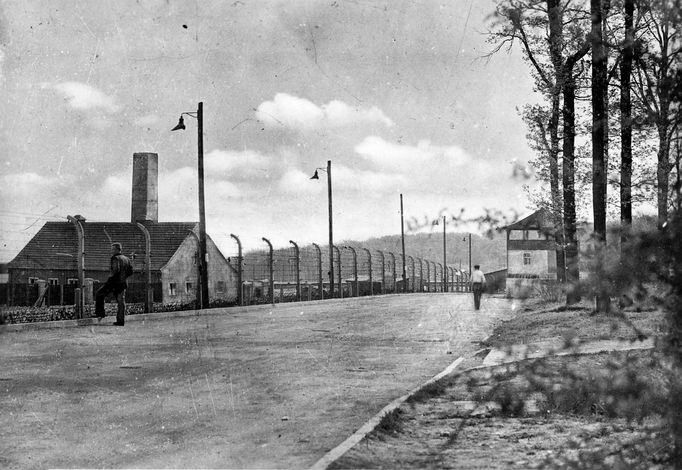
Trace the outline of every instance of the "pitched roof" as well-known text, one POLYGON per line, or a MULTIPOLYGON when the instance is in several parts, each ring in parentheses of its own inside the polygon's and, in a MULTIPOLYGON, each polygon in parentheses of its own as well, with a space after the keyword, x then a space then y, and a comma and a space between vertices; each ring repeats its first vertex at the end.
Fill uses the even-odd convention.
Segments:
POLYGON ((552 229, 554 226, 552 220, 551 213, 545 209, 539 209, 528 216, 503 228, 506 230, 533 230, 552 229))
MULTIPOLYGON (((78 238, 75 226, 70 222, 47 222, 9 264, 9 268, 59 269, 72 270, 77 269, 78 238)), ((136 224, 121 222, 83 222, 85 237, 85 270, 109 270, 110 244, 116 242, 122 243, 123 253, 127 255, 134 253, 142 260, 145 254, 145 239, 142 231, 136 224)), ((151 270, 158 270, 165 265, 188 235, 197 226, 196 222, 145 222, 145 227, 149 230, 151 241, 151 270)))

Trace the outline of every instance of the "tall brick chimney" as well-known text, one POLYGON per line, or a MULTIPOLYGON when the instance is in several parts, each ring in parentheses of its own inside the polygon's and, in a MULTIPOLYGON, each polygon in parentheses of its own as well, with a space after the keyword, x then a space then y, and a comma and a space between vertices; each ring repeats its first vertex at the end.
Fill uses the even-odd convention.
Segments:
POLYGON ((144 221, 158 222, 158 154, 145 152, 143 153, 134 153, 133 158, 132 191, 131 222, 144 221))

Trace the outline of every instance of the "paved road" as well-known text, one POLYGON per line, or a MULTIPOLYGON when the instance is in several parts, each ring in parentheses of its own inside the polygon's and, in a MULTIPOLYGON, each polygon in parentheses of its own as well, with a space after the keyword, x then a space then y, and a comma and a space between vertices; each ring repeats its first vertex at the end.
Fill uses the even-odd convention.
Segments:
POLYGON ((268 306, 245 309, 213 309, 192 317, 176 317, 160 314, 153 321, 128 321, 124 329, 106 324, 68 328, 1 332, 0 339, 0 468, 88 467, 183 468, 306 468, 350 435, 386 404, 438 373, 459 356, 478 348, 472 341, 484 339, 490 331, 493 322, 509 313, 505 299, 485 298, 481 312, 472 311, 472 297, 461 294, 411 294, 268 306))

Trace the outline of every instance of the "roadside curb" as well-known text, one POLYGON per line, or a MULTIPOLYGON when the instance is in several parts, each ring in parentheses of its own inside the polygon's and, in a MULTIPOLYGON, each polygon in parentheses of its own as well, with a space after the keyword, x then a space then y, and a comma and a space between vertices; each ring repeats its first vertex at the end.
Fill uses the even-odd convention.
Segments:
POLYGON ((437 381, 453 372, 465 358, 459 357, 440 373, 435 376, 406 394, 392 401, 343 442, 326 454, 311 467, 310 470, 325 470, 334 462, 342 456, 353 447, 377 427, 385 415, 400 407, 409 398, 428 385, 437 381))

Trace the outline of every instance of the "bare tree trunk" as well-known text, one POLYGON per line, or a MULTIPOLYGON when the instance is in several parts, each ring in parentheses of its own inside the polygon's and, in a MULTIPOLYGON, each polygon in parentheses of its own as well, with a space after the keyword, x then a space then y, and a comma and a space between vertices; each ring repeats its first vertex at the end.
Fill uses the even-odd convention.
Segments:
POLYGON ((621 81, 620 88, 620 114, 621 136, 620 200, 621 236, 621 246, 627 239, 627 234, 632 222, 632 115, 631 92, 631 82, 634 46, 634 26, 633 22, 634 12, 634 0, 624 0, 624 19, 625 37, 620 68, 621 81))
POLYGON ((669 186, 670 164, 669 159, 670 145, 669 126, 667 120, 663 120, 658 124, 659 144, 659 148, 657 154, 658 159, 657 166, 657 170, 658 224, 659 228, 663 227, 668 218, 668 196, 669 186))
POLYGON ((564 104, 563 109, 563 169, 563 203, 566 264, 567 296, 566 301, 568 305, 579 302, 581 298, 579 279, 579 252, 576 233, 575 184, 575 101, 576 85, 572 70, 568 70, 564 78, 563 89, 564 104))
POLYGON ((550 179, 554 233, 554 238, 556 242, 556 254, 557 278, 561 283, 566 282, 565 236, 562 213, 562 196, 559 184, 559 137, 558 133, 560 116, 561 84, 561 75, 563 67, 563 21, 560 0, 547 0, 546 5, 549 24, 549 48, 550 56, 556 75, 556 79, 552 92, 552 103, 551 116, 549 125, 551 153, 550 158, 550 179))
POLYGON ((556 253, 557 279, 561 282, 565 281, 564 235, 562 216, 562 202, 561 190, 559 184, 559 165, 558 161, 559 149, 559 138, 558 133, 560 109, 560 95, 557 93, 552 99, 552 105, 550 121, 548 128, 550 135, 550 154, 549 158, 550 168, 550 187, 552 202, 552 210, 554 230, 553 236, 556 242, 556 253))
MULTIPOLYGON (((607 56, 603 38, 602 20, 603 16, 603 9, 602 0, 590 0, 592 26, 591 30, 592 54, 592 140, 593 213, 594 221, 594 234, 597 242, 604 249, 606 245, 606 199, 607 177, 605 161, 605 136, 607 113, 605 97, 607 93, 607 56)), ((602 278, 602 269, 598 261, 597 272, 597 278, 601 284, 597 286, 596 309, 600 312, 608 312, 610 308, 610 301, 606 280, 602 278)))

